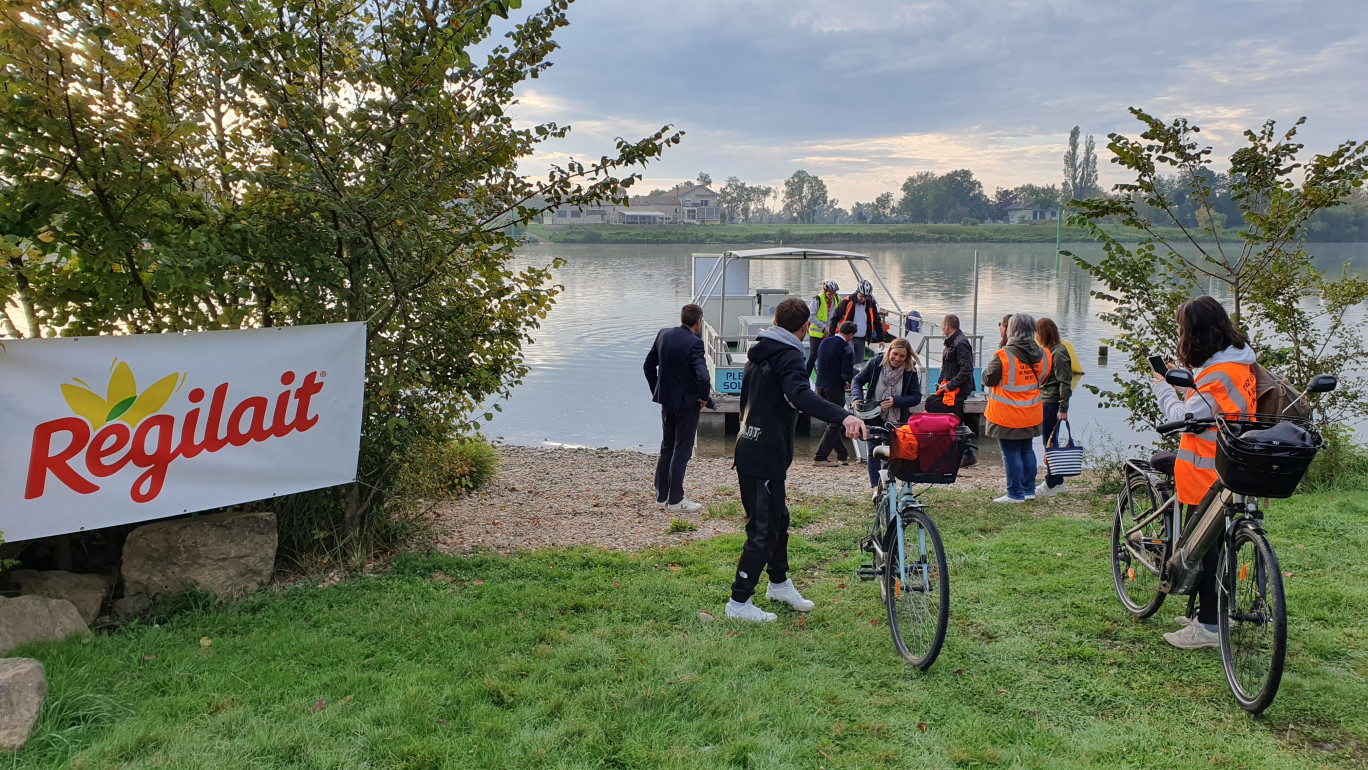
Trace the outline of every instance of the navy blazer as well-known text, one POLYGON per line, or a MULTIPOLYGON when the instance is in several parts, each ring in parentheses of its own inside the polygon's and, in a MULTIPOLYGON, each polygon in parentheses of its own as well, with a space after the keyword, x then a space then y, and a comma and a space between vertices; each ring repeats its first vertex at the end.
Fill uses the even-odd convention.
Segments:
POLYGON ((705 348, 702 339, 683 325, 660 330, 654 343, 644 362, 644 372, 655 402, 677 410, 698 408, 698 400, 705 400, 710 408, 714 407, 711 397, 711 383, 705 358, 705 348))
POLYGON ((844 390, 854 377, 854 357, 853 346, 840 336, 836 335, 819 341, 818 354, 816 366, 816 387, 838 391, 844 390))

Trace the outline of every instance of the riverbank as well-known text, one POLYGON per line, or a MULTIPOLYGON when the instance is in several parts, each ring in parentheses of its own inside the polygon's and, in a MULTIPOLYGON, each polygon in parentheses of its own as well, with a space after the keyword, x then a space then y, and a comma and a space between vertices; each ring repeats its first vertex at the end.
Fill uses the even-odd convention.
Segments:
MULTIPOLYGON (((580 225, 553 229, 536 226, 531 232, 554 243, 649 244, 743 244, 938 243, 1055 243, 1058 227, 1052 223, 1003 225, 853 224, 848 225, 820 224, 762 224, 639 226, 580 225)), ((1094 243, 1083 230, 1065 226, 1062 239, 1068 243, 1094 243)), ((1185 236, 1176 228, 1159 228, 1167 237, 1185 240, 1185 236)), ((1138 231, 1116 227, 1118 237, 1139 238, 1138 231)), ((1221 236, 1236 239, 1235 231, 1231 230, 1221 236)))
MULTIPOLYGON (((1217 651, 1176 651, 1161 639, 1185 604, 1173 599, 1149 621, 1132 620, 1117 604, 1107 561, 1112 500, 1077 494, 1028 506, 984 505, 977 493, 938 489, 933 514, 948 553, 951 593, 949 633, 939 659, 929 672, 912 671, 894 652, 877 586, 855 578, 866 502, 828 499, 833 519, 852 523, 791 540, 792 579, 817 607, 805 617, 757 596, 756 603, 779 612, 779 622, 750 626, 721 618, 743 535, 627 552, 590 547, 560 547, 512 555, 400 553, 386 571, 317 587, 306 582, 266 589, 232 605, 194 597, 139 623, 60 644, 30 645, 18 651, 45 664, 50 695, 26 750, 0 759, 4 768, 142 768, 189 767, 583 768, 1166 767, 1363 767, 1368 761, 1368 644, 1361 616, 1368 601, 1367 493, 1348 491, 1273 501, 1268 524, 1284 572, 1289 608, 1287 669, 1276 701, 1261 719, 1249 718, 1231 700, 1217 651)), ((543 478, 524 473, 524 505, 537 507, 543 478)))
MULTIPOLYGON (((634 451, 508 446, 498 446, 501 462, 498 476, 475 494, 438 506, 432 520, 435 547, 446 553, 459 554, 486 549, 505 554, 538 548, 589 545, 629 551, 645 548, 678 546, 739 531, 745 527, 735 474, 729 458, 693 458, 688 467, 685 496, 707 507, 696 513, 668 512, 655 502, 652 482, 657 455, 634 451)), ((838 511, 867 505, 870 490, 865 466, 857 460, 846 466, 815 467, 809 458, 799 458, 790 470, 786 486, 796 528, 804 535, 815 535, 842 524, 838 511)), ((946 490, 975 496, 986 507, 1004 486, 1001 462, 986 462, 962 471, 955 486, 931 490, 929 500, 946 490)), ((1037 501, 1036 506, 1052 511, 1067 505, 1067 497, 1037 501)), ((1093 488, 1089 480, 1072 484, 1080 494, 1093 488)))

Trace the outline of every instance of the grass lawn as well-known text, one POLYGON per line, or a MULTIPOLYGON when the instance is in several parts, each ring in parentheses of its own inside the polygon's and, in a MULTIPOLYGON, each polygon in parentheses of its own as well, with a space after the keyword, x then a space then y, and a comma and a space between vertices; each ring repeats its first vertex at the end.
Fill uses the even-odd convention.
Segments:
POLYGON ((797 581, 819 606, 803 623, 790 611, 766 626, 700 621, 700 608, 720 616, 741 541, 736 535, 671 550, 624 554, 581 548, 505 557, 403 555, 388 574, 333 585, 266 591, 229 607, 194 606, 88 641, 25 648, 47 666, 51 695, 27 750, 0 760, 0 767, 405 767, 615 767, 892 768, 1015 766, 1082 767, 1361 767, 1368 763, 1368 526, 1368 493, 1354 491, 1274 502, 1268 528, 1289 578, 1290 650, 1282 691, 1263 719, 1241 713, 1228 694, 1217 651, 1184 654, 1159 638, 1186 605, 1176 597, 1147 623, 1126 617, 1113 596, 1107 557, 1109 503, 1076 495, 1030 506, 990 506, 954 493, 940 493, 933 513, 945 536, 951 564, 951 624, 946 647, 931 672, 918 673, 895 657, 876 585, 853 580, 862 507, 812 500, 809 509, 837 509, 849 527, 792 543, 797 581))

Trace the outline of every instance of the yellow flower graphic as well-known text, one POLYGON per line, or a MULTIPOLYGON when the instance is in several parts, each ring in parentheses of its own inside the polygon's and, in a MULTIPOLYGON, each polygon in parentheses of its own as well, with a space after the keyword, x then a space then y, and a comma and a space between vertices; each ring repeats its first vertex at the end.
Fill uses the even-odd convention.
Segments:
POLYGON ((83 381, 74 378, 75 384, 61 384, 62 394, 74 414, 84 418, 97 430, 114 419, 122 421, 133 428, 144 419, 160 410, 183 383, 185 374, 175 373, 165 376, 139 394, 135 378, 127 363, 115 359, 111 367, 112 371, 105 396, 101 397, 83 381))

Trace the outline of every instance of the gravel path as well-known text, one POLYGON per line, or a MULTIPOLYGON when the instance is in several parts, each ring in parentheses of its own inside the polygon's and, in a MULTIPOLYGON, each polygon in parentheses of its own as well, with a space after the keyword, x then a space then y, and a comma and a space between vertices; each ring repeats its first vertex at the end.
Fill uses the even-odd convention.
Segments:
MULTIPOLYGON (((735 515, 709 517, 706 510, 695 513, 666 512, 655 502, 652 484, 656 455, 630 451, 504 446, 498 447, 502 464, 498 476, 477 494, 438 506, 434 514, 439 549, 453 554, 488 548, 501 553, 530 549, 585 544, 630 551, 647 547, 675 545, 737 531, 739 520, 735 515), (696 526, 696 530, 671 532, 671 518, 696 526)), ((866 500, 869 492, 867 473, 862 464, 819 468, 800 458, 790 470, 787 487, 791 498, 802 495, 866 500)), ((689 465, 685 492, 690 499, 718 508, 738 500, 737 479, 729 458, 694 458, 689 465)), ((983 464, 961 472, 955 489, 984 492, 985 501, 998 494, 1004 484, 1000 465, 983 464)), ((829 516, 810 523, 803 532, 811 535, 837 525, 829 516)))

